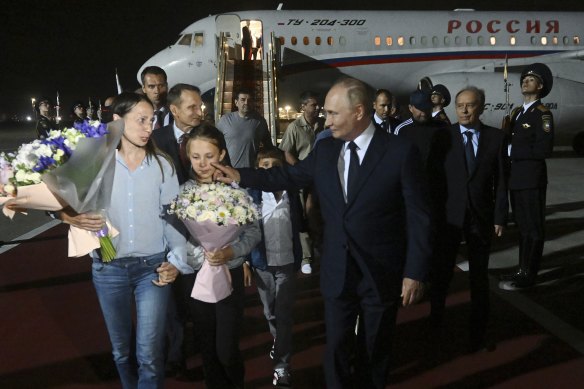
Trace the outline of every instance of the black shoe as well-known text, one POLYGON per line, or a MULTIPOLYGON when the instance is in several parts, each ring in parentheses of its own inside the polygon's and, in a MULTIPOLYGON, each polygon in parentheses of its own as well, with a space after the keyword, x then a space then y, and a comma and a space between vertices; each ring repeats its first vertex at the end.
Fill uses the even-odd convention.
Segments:
POLYGON ((517 289, 524 289, 532 287, 535 285, 535 279, 532 277, 524 276, 512 282, 511 281, 511 286, 517 289))
POLYGON ((468 350, 471 354, 473 353, 492 352, 496 349, 496 343, 489 340, 482 339, 477 341, 478 340, 472 341, 472 339, 468 350))
POLYGON ((525 277, 525 273, 520 270, 517 271, 517 272, 510 274, 505 274, 500 276, 500 281, 507 282, 514 282, 521 278, 525 277))
POLYGON ((186 371, 186 368, 183 363, 177 362, 168 362, 165 367, 165 376, 168 377, 176 377, 182 374, 185 369, 186 371))

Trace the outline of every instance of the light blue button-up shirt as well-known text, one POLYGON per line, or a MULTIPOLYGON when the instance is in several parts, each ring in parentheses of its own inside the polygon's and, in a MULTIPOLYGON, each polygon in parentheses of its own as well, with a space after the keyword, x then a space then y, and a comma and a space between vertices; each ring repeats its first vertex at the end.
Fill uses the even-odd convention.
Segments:
POLYGON ((112 239, 116 252, 116 258, 148 256, 168 250, 167 259, 182 273, 192 273, 193 269, 186 264, 186 239, 172 224, 170 219, 176 216, 166 214, 167 207, 178 194, 179 188, 177 177, 168 161, 164 157, 159 157, 162 167, 162 173, 159 163, 153 158, 145 158, 136 170, 130 171, 120 154, 116 152, 116 159, 115 172, 110 206, 107 210, 107 218, 120 233, 117 237, 112 239))

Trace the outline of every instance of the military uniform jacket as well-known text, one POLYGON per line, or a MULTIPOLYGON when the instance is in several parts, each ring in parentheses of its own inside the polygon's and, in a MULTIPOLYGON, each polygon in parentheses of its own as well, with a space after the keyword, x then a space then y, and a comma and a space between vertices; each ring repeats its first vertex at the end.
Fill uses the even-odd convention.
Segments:
POLYGON ((547 169, 545 159, 550 156, 553 150, 554 127, 552 113, 538 100, 529 107, 525 113, 521 113, 523 108, 519 107, 514 110, 511 116, 511 170, 509 184, 509 190, 519 190, 545 187, 547 183, 547 169))
POLYGON ((57 126, 55 122, 51 119, 45 116, 41 115, 39 115, 39 117, 36 128, 38 138, 41 139, 48 137, 50 131, 52 130, 56 130, 57 126))

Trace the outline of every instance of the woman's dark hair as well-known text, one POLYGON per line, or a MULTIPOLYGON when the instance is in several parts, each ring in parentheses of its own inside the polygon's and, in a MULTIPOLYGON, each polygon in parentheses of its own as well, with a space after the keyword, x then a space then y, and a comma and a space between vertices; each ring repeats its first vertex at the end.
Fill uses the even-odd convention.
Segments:
MULTIPOLYGON (((123 92, 114 98, 111 108, 112 114, 116 114, 122 118, 136 106, 139 102, 145 102, 152 106, 152 104, 147 96, 131 92, 123 92)), ((170 157, 156 146, 151 137, 150 137, 147 143, 144 147, 146 152, 146 156, 149 161, 153 157, 157 162, 160 168, 164 182, 164 172, 159 157, 160 155, 167 160, 172 168, 172 175, 175 171, 174 165, 170 157)), ((117 148, 120 149, 121 141, 117 148)))
POLYGON ((225 150, 225 156, 221 163, 227 166, 231 166, 231 164, 224 136, 222 132, 212 125, 207 123, 204 123, 192 129, 189 134, 186 145, 186 150, 190 150, 189 149, 191 142, 197 139, 203 139, 217 146, 220 152, 225 150))

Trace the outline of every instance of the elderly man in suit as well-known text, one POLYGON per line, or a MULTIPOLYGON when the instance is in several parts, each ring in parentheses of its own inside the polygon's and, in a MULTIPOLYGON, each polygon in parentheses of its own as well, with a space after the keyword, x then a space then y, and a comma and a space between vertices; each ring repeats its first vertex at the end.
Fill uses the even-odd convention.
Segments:
POLYGON ((437 171, 429 178, 434 203, 443 204, 437 210, 437 242, 432 270, 431 307, 431 316, 434 327, 440 326, 443 318, 446 295, 452 276, 456 258, 463 232, 467 243, 471 294, 470 351, 478 351, 485 348, 490 349, 491 345, 485 338, 489 312, 489 296, 488 265, 492 235, 501 236, 508 214, 507 169, 508 164, 506 156, 507 148, 504 131, 484 125, 479 119, 484 109, 485 98, 484 91, 470 85, 456 94, 455 105, 458 122, 450 127, 447 142, 440 142, 446 151, 441 174, 437 171), (439 182, 438 177, 443 177, 445 182, 439 182))
POLYGON ((295 165, 265 170, 235 169, 217 166, 227 176, 217 178, 226 183, 237 181, 242 185, 272 191, 293 187, 298 188, 314 185, 320 201, 324 223, 324 234, 321 273, 321 290, 325 301, 326 347, 324 366, 327 388, 345 388, 357 385, 369 388, 385 388, 388 373, 392 341, 398 305, 411 305, 421 297, 431 255, 430 238, 431 232, 429 210, 420 176, 421 162, 416 147, 408 141, 376 128, 371 120, 371 98, 366 86, 358 80, 347 78, 335 83, 326 96, 324 108, 327 114, 325 126, 330 128, 332 136, 319 141, 309 156, 295 165), (356 342, 354 331, 357 316, 360 320, 356 342), (353 352, 354 357, 354 372, 351 365, 353 352))

